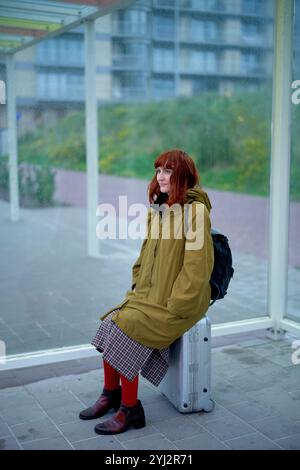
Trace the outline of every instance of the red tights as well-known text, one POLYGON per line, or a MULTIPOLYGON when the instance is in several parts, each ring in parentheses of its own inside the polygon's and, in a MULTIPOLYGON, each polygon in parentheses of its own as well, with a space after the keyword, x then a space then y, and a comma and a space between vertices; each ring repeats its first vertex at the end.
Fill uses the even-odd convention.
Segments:
POLYGON ((104 360, 103 359, 104 373, 104 385, 106 389, 111 390, 117 389, 121 378, 122 390, 122 404, 129 407, 137 405, 138 385, 138 380, 139 376, 138 375, 134 378, 132 382, 131 382, 117 371, 104 360))

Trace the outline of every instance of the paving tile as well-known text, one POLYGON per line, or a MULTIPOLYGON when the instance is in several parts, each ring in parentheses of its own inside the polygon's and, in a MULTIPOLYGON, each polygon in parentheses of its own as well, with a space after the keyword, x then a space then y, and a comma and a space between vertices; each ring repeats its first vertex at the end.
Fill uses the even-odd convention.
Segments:
POLYGON ((270 361, 268 357, 263 357, 259 366, 259 367, 256 366, 248 368, 249 372, 250 372, 259 377, 263 377, 267 383, 269 379, 273 377, 272 376, 278 379, 278 377, 284 378, 283 377, 288 375, 288 372, 286 372, 285 368, 276 364, 275 363, 270 361))
POLYGON ((204 431, 202 426, 195 421, 192 421, 190 416, 182 415, 163 421, 159 421, 154 424, 154 427, 169 440, 173 441, 195 436, 194 435, 204 431))
POLYGON ((84 408, 88 407, 94 404, 100 395, 102 391, 102 387, 100 390, 98 389, 93 388, 93 389, 83 392, 75 392, 71 391, 75 401, 75 399, 81 403, 84 408))
POLYGON ((236 386, 224 380, 220 380, 222 381, 215 383, 214 388, 213 396, 215 400, 221 405, 225 407, 230 404, 234 404, 242 402, 246 400, 244 393, 244 391, 240 389, 236 386))
POLYGON ((73 450, 73 447, 62 437, 56 437, 54 438, 47 438, 34 441, 22 444, 22 448, 25 450, 73 450))
POLYGON ((0 390, 0 412, 8 407, 13 407, 23 405, 30 405, 35 403, 35 400, 33 396, 25 390, 23 386, 19 386, 8 389, 0 390))
POLYGON ((205 431, 192 437, 180 440, 174 441, 174 445, 179 449, 196 450, 228 450, 228 447, 218 439, 216 437, 205 431))
POLYGON ((153 425, 148 423, 147 416, 146 419, 146 425, 144 428, 138 429, 134 429, 133 427, 129 428, 126 432, 122 433, 121 433, 116 436, 119 442, 123 443, 126 441, 151 435, 156 434, 159 432, 157 427, 153 425))
POLYGON ((255 401, 263 406, 270 407, 278 414, 285 417, 290 420, 295 421, 300 420, 300 409, 298 400, 296 400, 289 394, 287 390, 281 389, 279 387, 275 388, 274 386, 254 394, 249 392, 248 395, 250 401, 254 400, 255 401))
POLYGON ((81 441, 75 442, 74 441, 73 445, 76 450, 124 450, 124 446, 113 436, 108 436, 103 435, 81 441))
MULTIPOLYGON (((241 389, 242 393, 253 390, 260 390, 266 387, 267 384, 263 377, 259 377, 255 375, 246 369, 244 369, 241 374, 240 372, 230 375, 230 382, 231 386, 236 388, 237 391, 241 389)), ((241 401, 242 396, 239 400, 241 401)))
POLYGON ((298 390, 295 390, 288 392, 289 396, 294 400, 300 400, 300 389, 296 389, 298 390))
POLYGON ((276 438, 275 443, 282 447, 283 449, 290 450, 300 450, 300 433, 294 435, 283 438, 277 439, 276 438))
POLYGON ((274 440, 279 438, 286 437, 296 434, 300 434, 300 423, 296 423, 289 419, 283 416, 273 417, 251 422, 253 423, 250 424, 263 434, 269 438, 274 440))
POLYGON ((0 418, 0 437, 11 436, 11 433, 8 426, 2 418, 0 418))
POLYGON ((273 408, 269 406, 258 405, 258 404, 253 402, 247 401, 249 402, 245 402, 233 405, 228 406, 228 410, 229 410, 240 418, 249 423, 256 420, 275 415, 279 415, 279 413, 273 408))
POLYGON ((140 450, 175 450, 177 447, 173 443, 168 440, 161 434, 153 434, 145 437, 137 438, 133 440, 125 441, 123 444, 126 449, 131 450, 135 450, 133 449, 140 450))
POLYGON ((7 423, 9 425, 13 425, 45 418, 46 416, 45 412, 41 408, 37 403, 34 403, 21 406, 10 406, 6 408, 1 410, 1 414, 3 418, 7 423))
POLYGON ((42 393, 48 393, 54 391, 58 391, 56 392, 67 390, 69 390, 69 385, 67 380, 55 377, 50 379, 32 383, 24 385, 24 387, 33 397, 36 396, 40 395, 42 393))
POLYGON ((280 347, 277 342, 270 339, 269 342, 249 348, 250 349, 257 354, 263 356, 261 357, 266 357, 271 356, 277 353, 280 347))
POLYGON ((27 442, 37 440, 44 438, 49 437, 59 436, 60 434, 57 428, 47 417, 43 418, 44 419, 24 423, 12 426, 11 427, 14 434, 21 444, 24 442, 27 442))
POLYGON ((106 420, 108 415, 100 420, 82 420, 78 418, 77 420, 62 424, 58 426, 61 432, 67 439, 71 443, 95 437, 96 433, 94 430, 95 425, 102 421, 106 418, 106 420))
POLYGON ((231 449, 236 450, 279 450, 282 448, 263 435, 257 432, 254 433, 232 439, 224 441, 231 449))
POLYGON ((73 422, 77 419, 80 412, 84 409, 81 403, 77 402, 77 404, 74 400, 70 402, 63 405, 58 406, 54 406, 46 410, 47 415, 58 425, 69 422, 73 422))
POLYGON ((17 441, 14 437, 1 437, 0 440, 0 450, 21 450, 21 448, 17 441))
POLYGON ((269 361, 270 361, 277 365, 284 367, 288 367, 293 365, 292 358, 292 354, 293 350, 291 348, 291 351, 285 352, 278 352, 276 355, 275 353, 269 356, 268 357, 269 361))
POLYGON ((37 401, 43 409, 47 411, 47 410, 59 407, 66 406, 66 407, 74 403, 81 405, 81 402, 74 395, 71 391, 67 390, 60 391, 62 392, 56 391, 49 391, 48 393, 44 392, 36 393, 35 397, 37 401))
POLYGON ((226 354, 233 358, 237 361, 244 367, 246 367, 256 365, 260 365, 261 363, 261 356, 254 351, 249 348, 245 348, 237 346, 231 346, 223 349, 223 354, 226 354))
POLYGON ((224 441, 236 437, 252 433, 255 431, 251 426, 234 415, 229 418, 220 419, 213 421, 208 422, 202 425, 204 428, 216 437, 222 441, 224 441))
POLYGON ((295 389, 299 388, 300 380, 300 365, 291 365, 291 366, 284 368, 286 373, 280 382, 280 385, 285 389, 289 391, 293 389, 295 389))
POLYGON ((207 422, 214 421, 218 419, 231 418, 232 414, 228 409, 215 402, 215 406, 213 410, 209 412, 202 411, 194 413, 193 413, 189 415, 197 424, 202 425, 207 422))
POLYGON ((158 421, 165 420, 171 417, 178 417, 179 412, 165 397, 164 400, 160 400, 154 404, 147 404, 143 405, 145 413, 146 418, 149 423, 153 424, 158 421))

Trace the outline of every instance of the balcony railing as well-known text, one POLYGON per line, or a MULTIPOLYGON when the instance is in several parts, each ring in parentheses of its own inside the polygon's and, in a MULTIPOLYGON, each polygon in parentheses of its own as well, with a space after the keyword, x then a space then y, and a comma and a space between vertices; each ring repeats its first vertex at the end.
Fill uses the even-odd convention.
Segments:
POLYGON ((114 67, 127 68, 133 68, 137 69, 142 68, 146 68, 147 64, 146 56, 128 55, 123 55, 119 54, 121 55, 114 55, 113 57, 112 64, 114 67))
POLYGON ((193 60, 189 59, 191 60, 180 60, 179 65, 180 73, 191 74, 198 74, 202 75, 213 74, 218 74, 218 70, 217 63, 207 63, 201 64, 200 61, 193 60))
POLYGON ((153 6, 157 8, 174 8, 175 6, 175 0, 154 0, 153 2, 153 6))
POLYGON ((122 35, 126 36, 129 35, 141 37, 147 36, 149 31, 148 24, 146 23, 139 23, 130 21, 118 20, 114 20, 113 23, 112 28, 113 34, 118 35, 122 35))
POLYGON ((144 87, 125 86, 121 86, 119 87, 114 87, 113 90, 113 98, 117 100, 137 100, 146 99, 147 95, 147 89, 144 87))
POLYGON ((191 59, 187 59, 183 60, 180 60, 179 65, 180 74, 205 75, 228 76, 243 77, 245 78, 249 76, 259 77, 266 76, 266 71, 264 67, 260 64, 244 64, 240 62, 218 61, 215 63, 211 62, 201 63, 191 59))
POLYGON ((205 43, 218 44, 224 41, 224 36, 219 33, 218 32, 215 36, 207 34, 206 34, 199 29, 199 31, 195 31, 191 30, 188 26, 184 27, 181 27, 180 30, 179 35, 179 39, 184 42, 199 43, 205 43))
POLYGON ((238 46, 264 48, 272 46, 272 41, 270 37, 262 35, 250 36, 246 36, 242 34, 238 34, 233 32, 226 33, 218 31, 216 35, 201 33, 201 31, 195 32, 186 26, 187 27, 181 27, 179 37, 180 41, 184 42, 208 44, 217 45, 234 45, 238 46))
POLYGON ((50 101, 73 102, 80 102, 84 101, 84 86, 73 89, 69 89, 71 88, 61 90, 57 89, 48 89, 46 90, 38 88, 37 93, 37 98, 42 101, 50 101))
POLYGON ((193 12, 198 12, 217 13, 255 16, 258 17, 265 17, 267 14, 266 7, 263 3, 259 9, 258 9, 254 2, 251 4, 240 4, 234 0, 179 0, 179 8, 183 10, 190 10, 193 12))
POLYGON ((52 56, 46 54, 44 55, 39 55, 36 60, 36 64, 39 65, 43 66, 74 67, 84 67, 84 57, 79 54, 74 56, 71 55, 66 53, 67 54, 62 54, 57 57, 50 57, 52 56))
POLYGON ((226 10, 224 2, 218 1, 219 0, 214 1, 188 0, 180 0, 179 5, 180 8, 189 10, 205 12, 225 12, 226 10))

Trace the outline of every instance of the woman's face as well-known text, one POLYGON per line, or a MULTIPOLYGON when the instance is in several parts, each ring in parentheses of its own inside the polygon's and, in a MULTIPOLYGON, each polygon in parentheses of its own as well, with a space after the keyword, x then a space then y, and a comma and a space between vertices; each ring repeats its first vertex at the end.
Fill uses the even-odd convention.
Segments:
POLYGON ((161 167, 156 168, 156 173, 157 181, 160 187, 160 191, 163 193, 167 193, 168 194, 170 190, 170 178, 172 174, 173 170, 161 167))

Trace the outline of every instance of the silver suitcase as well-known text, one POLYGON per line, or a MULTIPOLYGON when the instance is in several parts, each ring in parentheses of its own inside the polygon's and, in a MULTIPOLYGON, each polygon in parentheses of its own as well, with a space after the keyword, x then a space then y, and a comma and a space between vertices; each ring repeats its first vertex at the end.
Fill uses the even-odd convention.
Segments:
POLYGON ((185 413, 194 412, 203 410, 207 412, 211 411, 214 407, 214 402, 211 396, 211 323, 208 317, 205 316, 181 337, 174 342, 170 347, 169 366, 168 370, 158 388, 180 412, 185 413))

